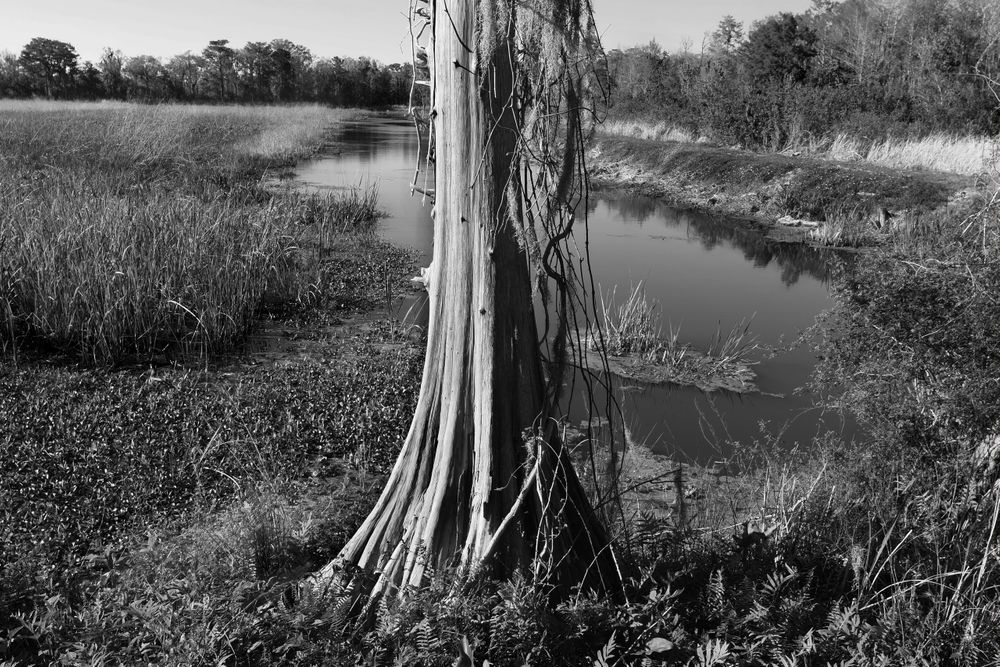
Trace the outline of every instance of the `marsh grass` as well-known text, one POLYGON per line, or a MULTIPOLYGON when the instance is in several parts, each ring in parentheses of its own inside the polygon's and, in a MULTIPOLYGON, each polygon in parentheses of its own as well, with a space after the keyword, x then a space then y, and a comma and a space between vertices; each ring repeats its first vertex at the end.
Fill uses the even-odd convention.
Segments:
MULTIPOLYGON (((803 152, 813 156, 848 162, 863 162, 896 169, 922 169, 968 175, 978 175, 991 172, 1000 146, 995 138, 981 135, 964 135, 937 133, 918 137, 890 137, 871 139, 841 133, 831 136, 807 137, 793 141, 782 147, 782 152, 803 152)), ((635 137, 650 140, 688 143, 709 141, 706 137, 664 121, 618 119, 608 121, 601 126, 601 131, 609 135, 635 137)))
POLYGON ((852 205, 835 207, 824 215, 825 221, 817 227, 809 230, 808 237, 813 242, 823 246, 849 248, 855 248, 875 244, 890 233, 891 229, 887 228, 883 230, 876 229, 867 208, 859 208, 852 205))
POLYGON ((808 238, 813 242, 827 247, 857 248, 881 246, 899 253, 926 253, 964 242, 963 235, 977 234, 987 241, 997 230, 990 217, 990 208, 995 205, 983 193, 973 192, 961 199, 932 210, 917 210, 901 211, 887 218, 879 215, 870 205, 845 202, 827 207, 823 215, 824 222, 809 231, 808 238))
MULTIPOLYGON (((600 290, 601 320, 603 325, 604 345, 608 353, 615 356, 634 356, 663 365, 680 365, 691 358, 690 347, 679 342, 680 328, 668 323, 668 335, 664 336, 659 303, 647 297, 643 281, 632 286, 624 300, 617 300, 617 286, 608 291, 600 290)), ((720 323, 705 353, 714 365, 745 364, 759 347, 757 338, 751 331, 752 318, 742 320, 725 333, 720 323)), ((591 345, 597 345, 597 341, 591 341, 591 345)))
POLYGON ((870 140, 839 134, 830 140, 813 148, 813 152, 826 155, 833 159, 851 161, 863 161, 886 167, 904 169, 916 168, 970 175, 976 175, 990 171, 998 145, 996 139, 986 136, 966 135, 932 134, 917 138, 889 138, 870 140))
MULTIPOLYGON (((914 482, 904 474, 885 481, 898 491, 875 498, 859 485, 860 477, 848 472, 836 453, 823 450, 835 441, 829 436, 811 452, 789 452, 757 443, 752 458, 733 476, 707 485, 701 505, 703 512, 695 517, 695 533, 711 553, 732 536, 737 546, 752 552, 774 546, 796 573, 814 577, 810 604, 831 604, 839 615, 849 611, 861 642, 852 645, 855 657, 863 655, 871 664, 905 664, 908 658, 918 657, 926 664, 985 664, 1000 646, 1000 580, 994 567, 1000 500, 995 493, 981 499, 983 507, 941 508, 938 516, 929 516, 930 496, 905 492, 914 482), (978 519, 961 527, 953 519, 964 511, 978 519), (955 530, 962 534, 961 544, 954 543, 955 530)), ((853 465, 864 466, 864 456, 853 465)))
POLYGON ((609 120, 601 126, 603 132, 611 135, 635 137, 650 140, 683 142, 688 143, 704 140, 688 130, 675 126, 663 121, 655 122, 636 120, 609 120))
POLYGON ((720 366, 731 364, 746 364, 753 354, 760 348, 758 338, 751 330, 753 317, 743 319, 732 327, 729 331, 724 333, 721 323, 717 328, 708 347, 707 353, 714 363, 720 366))
POLYGON ((617 300, 617 285, 607 293, 603 290, 599 291, 602 318, 606 349, 611 354, 621 356, 629 354, 648 354, 661 345, 662 331, 658 304, 647 299, 643 283, 642 281, 633 286, 624 300, 617 300))
POLYGON ((303 195, 290 191, 269 192, 260 185, 264 172, 316 150, 325 129, 345 114, 314 107, 254 108, 5 102, 0 109, 0 310, 5 315, 0 337, 6 350, 23 343, 57 349, 97 364, 152 360, 177 353, 206 356, 230 349, 247 333, 263 303, 307 299, 333 245, 345 234, 367 231, 377 216, 377 187, 329 196, 303 195))

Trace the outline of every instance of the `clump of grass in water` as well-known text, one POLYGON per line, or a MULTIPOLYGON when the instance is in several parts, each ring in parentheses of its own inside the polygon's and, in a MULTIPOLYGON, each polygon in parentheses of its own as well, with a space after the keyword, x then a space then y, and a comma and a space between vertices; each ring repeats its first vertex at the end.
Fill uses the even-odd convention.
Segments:
POLYGON ((760 347, 757 336, 751 332, 752 318, 745 318, 738 322, 723 339, 721 322, 707 350, 707 355, 717 367, 729 365, 744 365, 748 363, 751 356, 760 347))
POLYGON ((643 281, 634 286, 626 299, 616 306, 617 285, 605 296, 604 291, 600 291, 602 318, 605 336, 605 345, 608 353, 617 356, 649 353, 659 345, 662 329, 658 312, 658 303, 647 301, 643 281))
MULTIPOLYGON (((643 281, 632 287, 627 298, 621 303, 615 304, 616 287, 606 294, 600 291, 605 350, 612 356, 632 356, 665 366, 688 367, 706 364, 714 371, 748 365, 752 353, 759 348, 757 337, 750 332, 752 319, 743 319, 724 335, 720 324, 704 356, 692 354, 690 347, 679 342, 680 329, 669 325, 669 335, 664 336, 657 302, 646 297, 643 281)), ((599 347, 599 342, 592 338, 589 345, 593 348, 599 347)))

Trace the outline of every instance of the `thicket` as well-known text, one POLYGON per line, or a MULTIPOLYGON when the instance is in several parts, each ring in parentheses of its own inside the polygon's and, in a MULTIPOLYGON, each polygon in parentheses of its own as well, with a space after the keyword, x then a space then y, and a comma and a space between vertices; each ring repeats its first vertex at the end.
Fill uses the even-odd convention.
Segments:
POLYGON ((612 117, 662 121, 719 142, 772 150, 836 137, 840 133, 870 141, 892 137, 914 137, 936 132, 963 134, 994 134, 1000 130, 1000 113, 996 108, 989 81, 1000 79, 1000 9, 989 0, 911 1, 900 2, 849 0, 843 2, 819 1, 803 15, 781 14, 755 23, 745 35, 741 24, 727 16, 697 52, 664 53, 656 43, 608 54, 608 74, 612 90, 612 117))

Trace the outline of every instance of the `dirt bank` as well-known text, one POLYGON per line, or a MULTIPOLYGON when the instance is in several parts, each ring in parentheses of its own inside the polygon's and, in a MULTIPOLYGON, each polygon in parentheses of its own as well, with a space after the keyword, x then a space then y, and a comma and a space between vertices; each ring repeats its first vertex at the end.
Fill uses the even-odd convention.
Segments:
POLYGON ((598 188, 623 188, 636 194, 658 197, 678 206, 696 208, 738 218, 767 230, 776 240, 791 241, 807 240, 817 226, 807 222, 832 224, 848 219, 874 232, 885 230, 887 218, 897 225, 946 211, 974 197, 976 183, 971 177, 937 172, 896 170, 860 163, 844 163, 808 157, 777 154, 762 154, 701 144, 671 142, 624 137, 598 136, 588 154, 593 184, 598 188), (780 217, 792 224, 777 224, 780 217), (803 219, 807 224, 794 223, 803 219))

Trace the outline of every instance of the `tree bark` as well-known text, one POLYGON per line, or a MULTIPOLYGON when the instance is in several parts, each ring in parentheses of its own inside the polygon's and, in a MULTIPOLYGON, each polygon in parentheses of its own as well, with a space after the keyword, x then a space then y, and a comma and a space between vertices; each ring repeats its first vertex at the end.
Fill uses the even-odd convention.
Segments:
POLYGON ((424 585, 430 573, 455 568, 463 576, 487 569, 493 576, 506 576, 517 570, 528 571, 564 590, 574 586, 606 589, 619 581, 609 542, 563 449, 547 395, 534 312, 528 251, 518 243, 508 195, 520 175, 513 162, 518 146, 514 3, 506 0, 430 0, 431 40, 428 49, 431 70, 435 160, 434 248, 428 289, 430 313, 425 363, 419 399, 408 436, 384 490, 368 518, 319 579, 338 583, 354 600, 375 599, 424 585), (478 54, 477 16, 501 3, 507 20, 494 47, 478 54), (367 572, 346 582, 345 572, 367 572))

